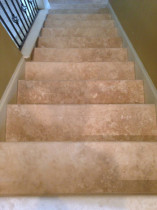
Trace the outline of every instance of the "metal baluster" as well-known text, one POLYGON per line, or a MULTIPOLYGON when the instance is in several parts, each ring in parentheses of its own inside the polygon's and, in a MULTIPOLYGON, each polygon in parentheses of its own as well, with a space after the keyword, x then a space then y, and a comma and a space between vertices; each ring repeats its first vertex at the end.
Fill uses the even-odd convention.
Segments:
POLYGON ((21 0, 21 8, 24 12, 26 16, 28 21, 29 21, 30 27, 32 23, 32 21, 30 17, 27 13, 27 10, 29 14, 28 7, 23 4, 21 0), (27 8, 27 9, 26 10, 26 8, 27 8))
POLYGON ((4 0, 12 16, 12 21, 17 24, 17 25, 24 37, 25 37, 25 35, 19 24, 19 20, 17 16, 14 15, 7 1, 8 0, 4 0))
POLYGON ((34 0, 31 2, 33 2, 35 14, 36 16, 38 13, 38 9, 36 5, 34 0))
POLYGON ((23 40, 16 28, 13 23, 7 12, 1 2, 0 0, 0 5, 2 8, 5 14, 10 22, 10 23, 17 34, 19 38, 21 41, 22 43, 23 40))
POLYGON ((28 8, 24 6, 23 8, 21 3, 21 7, 20 5, 18 1, 19 0, 15 0, 18 6, 18 8, 19 8, 23 18, 24 18, 26 24, 29 30, 30 27, 29 22, 30 21, 28 21, 23 13, 24 12, 25 13, 27 9, 28 8))
POLYGON ((28 1, 30 8, 31 12, 32 11, 33 18, 35 18, 35 14, 32 3, 32 0, 28 0, 28 1))
POLYGON ((34 4, 36 5, 37 11, 39 10, 36 0, 34 0, 34 4))
POLYGON ((28 30, 26 28, 24 23, 15 5, 13 0, 11 0, 12 3, 16 12, 17 13, 20 20, 27 34, 28 30))
POLYGON ((31 22, 33 22, 33 18, 34 19, 31 13, 30 7, 28 3, 28 2, 25 1, 27 0, 24 0, 25 5, 27 6, 28 10, 31 20, 31 22))
POLYGON ((2 23, 7 30, 11 36, 12 38, 20 49, 20 45, 15 37, 7 25, 3 19, 1 15, 0 14, 0 19, 2 22, 2 23))
POLYGON ((11 37, 20 50, 22 47, 34 22, 39 10, 37 4, 36 0, 9 0, 11 1, 5 0, 0 0, 0 9, 1 7, 3 13, 1 14, 0 15, 0 21, 8 32, 11 37), (4 2, 4 3, 1 2, 5 1, 4 2), (4 14, 4 18, 3 16, 4 14))

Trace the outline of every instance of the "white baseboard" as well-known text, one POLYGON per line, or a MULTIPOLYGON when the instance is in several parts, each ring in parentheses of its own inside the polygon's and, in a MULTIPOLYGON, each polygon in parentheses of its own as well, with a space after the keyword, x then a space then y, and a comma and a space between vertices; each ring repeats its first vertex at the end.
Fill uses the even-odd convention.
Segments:
POLYGON ((49 0, 37 0, 37 4, 39 9, 50 9, 51 8, 50 5, 49 0))
POLYGON ((21 52, 24 58, 28 59, 30 56, 34 48, 38 37, 40 33, 42 27, 44 23, 46 17, 48 13, 48 10, 44 9, 46 10, 40 10, 38 15, 33 25, 25 42, 23 47, 22 48, 21 52))
POLYGON ((4 141, 5 140, 5 136, 6 118, 7 104, 16 103, 17 101, 17 96, 18 80, 24 78, 24 66, 25 62, 24 58, 21 58, 13 74, 5 91, 0 101, 0 141, 4 141))
POLYGON ((151 104, 155 104, 157 110, 157 90, 152 81, 147 71, 139 57, 137 53, 127 35, 117 17, 110 3, 108 1, 108 8, 110 11, 113 18, 118 29, 119 35, 122 37, 123 41, 123 46, 128 49, 128 53, 129 59, 135 63, 135 69, 136 79, 139 79, 144 81, 145 99, 145 103, 151 104))

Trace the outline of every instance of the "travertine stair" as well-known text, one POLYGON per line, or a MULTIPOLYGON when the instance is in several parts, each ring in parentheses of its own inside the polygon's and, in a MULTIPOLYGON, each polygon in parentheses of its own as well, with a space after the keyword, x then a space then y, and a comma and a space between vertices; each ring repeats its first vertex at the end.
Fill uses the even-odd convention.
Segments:
POLYGON ((38 62, 32 61, 34 62, 27 62, 25 66, 25 79, 28 80, 49 80, 51 77, 51 81, 56 80, 133 80, 135 79, 134 64, 133 62, 83 62, 79 63, 65 62, 38 62))
POLYGON ((104 62, 102 61, 113 62, 111 61, 120 62, 127 61, 128 59, 127 50, 122 48, 68 48, 68 50, 65 48, 35 48, 34 51, 34 55, 33 60, 36 61, 44 61, 65 62, 104 62))
POLYGON ((122 47, 122 42, 120 38, 118 37, 106 38, 102 38, 102 37, 96 40, 94 39, 96 38, 82 37, 58 37, 60 38, 49 37, 48 41, 47 38, 48 37, 40 37, 38 41, 38 47, 56 48, 102 48, 106 47, 115 48, 122 47))
POLYGON ((65 19, 70 21, 73 20, 82 21, 87 20, 85 21, 90 20, 110 20, 112 19, 110 14, 109 13, 105 13, 105 14, 80 14, 82 15, 76 14, 56 14, 50 15, 49 13, 49 17, 48 15, 47 20, 53 20, 51 21, 59 20, 63 21, 65 19))
POLYGON ((154 105, 130 105, 118 105, 115 104, 111 105, 12 105, 8 106, 7 133, 6 140, 9 141, 78 141, 108 141, 115 140, 113 141, 121 140, 119 141, 132 140, 138 141, 143 140, 156 140, 156 133, 153 132, 156 128, 156 122, 155 109, 154 105))
POLYGON ((82 194, 157 194, 157 128, 155 104, 145 104, 144 97, 144 86, 143 81, 135 79, 134 63, 128 60, 127 49, 122 47, 122 40, 119 36, 113 20, 102 0, 90 1, 75 0, 75 4, 71 4, 72 0, 67 4, 67 0, 59 0, 59 4, 52 4, 53 10, 50 10, 33 53, 32 61, 26 62, 25 71, 25 80, 18 81, 18 91, 17 104, 7 106, 6 141, 0 145, 0 195, 33 195, 82 194))
POLYGON ((75 26, 80 27, 88 27, 86 26, 93 27, 104 27, 113 28, 114 26, 114 21, 112 20, 82 20, 84 21, 80 20, 68 20, 66 23, 65 20, 56 20, 52 21, 51 19, 47 19, 45 22, 44 26, 47 27, 75 27, 75 26))
POLYGON ((92 27, 92 28, 88 26, 89 27, 79 27, 75 26, 76 27, 66 27, 48 28, 43 28, 41 31, 41 35, 42 37, 47 36, 45 37, 49 36, 54 37, 52 36, 58 37, 62 37, 66 36, 71 37, 88 37, 97 38, 101 37, 106 38, 110 38, 112 36, 118 36, 118 33, 116 28, 112 28, 96 27, 92 27))
POLYGON ((102 81, 104 80, 98 81, 100 80, 92 81, 67 81, 69 80, 63 81, 27 81, 21 80, 18 84, 18 103, 23 104, 121 104, 144 103, 144 99, 143 82, 136 80, 110 80, 102 81))

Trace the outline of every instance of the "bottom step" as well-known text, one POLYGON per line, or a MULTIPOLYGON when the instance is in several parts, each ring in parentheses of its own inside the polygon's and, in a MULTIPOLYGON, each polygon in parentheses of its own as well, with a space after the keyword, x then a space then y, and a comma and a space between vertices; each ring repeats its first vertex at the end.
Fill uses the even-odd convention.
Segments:
POLYGON ((60 142, 28 143, 24 143, 0 143, 0 195, 7 196, 12 195, 44 195, 67 194, 110 194, 115 193, 124 194, 157 194, 157 143, 130 142, 97 142, 93 143, 69 142, 60 142))

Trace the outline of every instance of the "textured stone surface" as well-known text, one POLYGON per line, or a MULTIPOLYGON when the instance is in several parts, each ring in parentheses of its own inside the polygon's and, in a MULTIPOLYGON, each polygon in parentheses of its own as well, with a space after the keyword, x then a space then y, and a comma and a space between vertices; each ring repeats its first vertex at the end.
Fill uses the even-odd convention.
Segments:
POLYGON ((153 105, 133 105, 128 105, 8 105, 7 115, 6 140, 9 141, 68 141, 94 141, 101 140, 99 141, 120 140, 120 141, 127 140, 134 140, 138 141, 143 140, 157 140, 157 132, 153 132, 153 130, 157 130, 155 106, 153 105))
POLYGON ((117 48, 122 47, 122 42, 121 38, 118 37, 104 38, 83 37, 53 37, 47 36, 45 37, 39 37, 38 42, 38 47, 57 48, 117 48))
POLYGON ((127 49, 119 48, 120 49, 114 48, 70 48, 66 49, 48 48, 35 48, 34 51, 33 60, 36 61, 44 61, 63 62, 93 62, 112 61, 127 61, 128 59, 127 49))
POLYGON ((89 4, 94 4, 92 3, 101 4, 105 4, 103 3, 107 1, 105 0, 50 0, 48 1, 54 4, 82 4, 83 5, 88 3, 89 4))
POLYGON ((87 8, 83 8, 81 9, 54 9, 49 11, 49 14, 102 14, 107 13, 109 12, 107 8, 93 8, 89 9, 87 8))
POLYGON ((94 27, 80 27, 74 26, 76 27, 68 27, 70 28, 62 27, 44 28, 41 31, 41 35, 44 36, 58 36, 56 37, 66 36, 70 37, 71 36, 75 36, 93 37, 101 37, 108 38, 114 36, 118 36, 118 33, 116 28, 94 27))
POLYGON ((137 142, 132 143, 128 142, 97 142, 93 143, 85 142, 86 143, 62 142, 28 143, 24 143, 0 143, 0 195, 42 195, 72 194, 76 195, 81 194, 93 194, 116 193, 124 194, 141 193, 145 193, 150 194, 157 193, 157 143, 145 143, 145 144, 137 142))
POLYGON ((18 84, 18 103, 25 104, 125 104, 144 103, 144 98, 143 81, 134 80, 112 81, 114 80, 108 81, 78 81, 29 81, 21 80, 18 84))
POLYGON ((52 10, 50 10, 51 13, 51 11, 53 12, 54 10, 58 10, 58 11, 62 9, 63 10, 71 10, 76 11, 76 12, 73 13, 76 13, 77 12, 78 9, 80 12, 83 12, 84 9, 86 9, 88 13, 89 12, 90 14, 90 11, 94 11, 93 10, 98 12, 100 12, 98 11, 103 9, 104 11, 108 11, 107 6, 107 4, 90 3, 78 4, 74 4, 68 3, 70 4, 66 3, 68 4, 53 4, 52 2, 51 6, 52 10))
POLYGON ((82 15, 78 14, 49 14, 47 17, 47 19, 54 20, 109 20, 111 19, 111 15, 109 14, 80 14, 82 15))
POLYGON ((113 28, 115 27, 114 22, 113 20, 88 20, 90 21, 86 20, 82 21, 73 20, 68 21, 64 20, 52 20, 54 21, 47 19, 44 24, 45 27, 76 27, 74 26, 81 27, 102 27, 113 28))
MULTIPOLYGON (((19 81, 18 103, 78 103, 74 104, 43 105, 45 104, 8 105, 6 127, 6 142, 0 143, 0 196, 11 196, 20 195, 39 196, 41 202, 41 196, 61 195, 128 194, 157 194, 157 129, 155 105, 135 104, 80 104, 84 103, 144 103, 142 81, 135 81, 134 64, 128 61, 127 50, 120 48, 110 48, 102 49, 102 47, 121 47, 120 42, 114 41, 119 39, 117 30, 107 11, 106 5, 100 4, 88 4, 89 0, 54 0, 57 4, 53 6, 54 10, 48 12, 52 14, 65 14, 63 15, 49 15, 46 24, 54 28, 43 28, 41 33, 40 46, 55 47, 55 49, 44 48, 35 50, 33 58, 35 62, 26 62, 25 79, 39 81, 19 81), (69 49, 56 49, 65 46, 69 49), (94 47, 85 49, 83 47, 94 47)), ((128 205, 130 209, 155 210, 154 205, 150 204, 145 208, 145 202, 132 206, 132 199, 128 205)), ((50 209, 68 209, 70 207, 57 198, 59 203, 56 208, 52 204, 50 209)), ((91 201, 87 209, 106 209, 106 205, 99 203, 95 207, 91 201)), ((122 210, 124 206, 112 203, 112 205, 107 205, 108 209, 122 210)), ((36 202, 38 209, 48 209, 36 202)), ((93 3, 99 3, 103 0, 90 0, 93 3)), ((0 210, 5 208, 0 199, 0 210)), ((14 204, 10 204, 9 209, 15 208, 14 204)), ((23 208, 34 209, 23 204, 23 208)), ((81 205, 76 208, 83 210, 81 205)), ((75 210, 75 204, 71 209, 75 210)))
POLYGON ((130 80, 135 79, 134 64, 133 62, 95 62, 73 63, 69 63, 41 62, 26 62, 25 69, 25 79, 28 80, 130 80))

